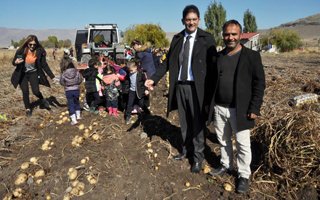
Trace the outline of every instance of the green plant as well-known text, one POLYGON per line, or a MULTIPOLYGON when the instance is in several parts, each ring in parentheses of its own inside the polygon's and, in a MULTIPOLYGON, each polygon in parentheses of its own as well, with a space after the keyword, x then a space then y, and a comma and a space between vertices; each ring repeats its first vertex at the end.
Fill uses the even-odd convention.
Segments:
POLYGON ((273 29, 268 35, 261 39, 261 41, 263 45, 272 44, 276 45, 280 52, 288 52, 298 48, 302 46, 302 44, 300 36, 294 31, 286 29, 273 29))
POLYGON ((159 47, 166 47, 170 44, 169 43, 168 39, 166 38, 166 34, 159 25, 151 24, 139 24, 137 25, 131 26, 133 27, 127 29, 124 34, 124 40, 125 42, 130 44, 134 39, 136 39, 140 40, 143 44, 150 43, 154 46, 158 48, 159 47))

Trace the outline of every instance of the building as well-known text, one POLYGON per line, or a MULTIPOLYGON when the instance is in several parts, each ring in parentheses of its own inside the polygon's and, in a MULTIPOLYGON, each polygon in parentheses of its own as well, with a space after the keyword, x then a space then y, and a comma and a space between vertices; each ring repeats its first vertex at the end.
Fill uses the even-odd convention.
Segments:
POLYGON ((242 44, 246 47, 253 50, 258 51, 260 50, 260 46, 259 33, 242 33, 241 36, 241 44, 242 44))

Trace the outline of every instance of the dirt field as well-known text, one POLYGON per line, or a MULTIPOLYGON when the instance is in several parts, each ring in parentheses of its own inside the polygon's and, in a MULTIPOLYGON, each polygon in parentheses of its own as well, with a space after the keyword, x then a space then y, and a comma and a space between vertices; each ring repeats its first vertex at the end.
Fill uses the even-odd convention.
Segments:
MULTIPOLYGON (((165 118, 166 106, 165 88, 162 81, 153 93, 151 105, 152 115, 142 120, 135 117, 132 125, 125 125, 121 112, 120 118, 113 118, 104 114, 96 115, 83 111, 83 119, 79 122, 84 128, 77 126, 71 126, 69 122, 63 122, 67 110, 65 97, 63 89, 59 84, 52 83, 52 88, 40 88, 44 95, 52 104, 52 110, 49 111, 36 107, 31 118, 25 117, 20 89, 15 90, 10 83, 10 77, 14 69, 11 63, 14 51, 0 50, 0 82, 2 86, 0 96, 0 198, 10 199, 14 190, 19 197, 18 187, 20 189, 21 199, 73 199, 182 199, 278 199, 285 198, 281 192, 281 184, 264 177, 269 174, 262 175, 260 167, 264 165, 258 151, 254 151, 252 166, 253 174, 250 192, 244 195, 234 193, 235 175, 228 175, 215 179, 210 178, 203 172, 196 174, 190 173, 190 164, 187 160, 183 161, 175 161, 170 157, 176 153, 177 139, 180 131, 176 112, 171 113, 169 118, 165 118), (232 192, 224 191, 223 183, 229 183, 232 187, 232 192), (76 136, 82 136, 83 140, 79 139, 78 143, 74 142, 76 136), (26 168, 21 169, 21 165, 26 162, 30 165, 26 168), (20 174, 22 184, 17 185, 17 178, 20 174), (48 139, 49 149, 45 150, 44 144, 48 139)), ((320 60, 319 53, 297 53, 287 54, 262 54, 267 82, 266 97, 269 101, 264 104, 262 113, 268 113, 271 107, 278 106, 287 112, 293 111, 287 104, 289 98, 304 93, 300 88, 309 80, 320 80, 320 73, 319 66, 320 60), (275 88, 275 80, 280 85, 275 88)), ((211 168, 217 166, 219 161, 219 148, 214 134, 210 125, 205 153, 206 158, 205 165, 211 168)), ((319 194, 319 186, 317 181, 314 189, 300 192, 299 188, 293 188, 296 193, 296 197, 316 198, 319 194)), ((49 51, 48 62, 55 74, 59 74, 58 69, 58 60, 54 61, 49 51)), ((315 110, 319 114, 319 102, 315 110)), ((33 102, 37 98, 32 97, 33 102)))

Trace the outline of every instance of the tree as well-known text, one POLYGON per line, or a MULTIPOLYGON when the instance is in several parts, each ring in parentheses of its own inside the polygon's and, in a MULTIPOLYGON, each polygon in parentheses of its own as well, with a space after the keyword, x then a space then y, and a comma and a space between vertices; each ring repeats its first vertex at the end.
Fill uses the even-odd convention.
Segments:
POLYGON ((205 14, 204 20, 205 18, 205 24, 207 28, 207 31, 211 33, 213 36, 215 40, 217 45, 221 45, 223 44, 222 35, 222 27, 223 25, 226 21, 226 11, 220 2, 219 4, 215 1, 209 5, 205 14))
POLYGON ((157 48, 162 47, 166 47, 170 44, 169 43, 168 39, 166 38, 166 34, 159 25, 151 24, 138 24, 138 25, 131 26, 133 27, 127 29, 124 34, 124 40, 125 42, 130 44, 134 39, 138 39, 140 41, 144 44, 149 43, 157 48))
POLYGON ((301 38, 300 37, 295 31, 286 29, 273 29, 270 33, 261 40, 262 41, 262 45, 267 45, 272 44, 276 45, 280 52, 286 52, 291 51, 302 46, 301 38))
POLYGON ((48 47, 52 47, 50 48, 54 47, 58 47, 58 38, 55 36, 48 36, 48 47))
POLYGON ((243 32, 247 33, 248 32, 257 32, 257 26, 255 17, 251 12, 249 9, 247 9, 244 14, 244 18, 243 21, 244 27, 243 32))

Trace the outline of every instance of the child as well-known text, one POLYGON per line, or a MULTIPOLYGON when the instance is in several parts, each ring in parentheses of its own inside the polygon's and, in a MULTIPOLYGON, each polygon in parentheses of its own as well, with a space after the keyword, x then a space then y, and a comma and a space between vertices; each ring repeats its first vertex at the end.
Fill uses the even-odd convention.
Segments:
POLYGON ((127 107, 125 114, 125 120, 126 124, 130 124, 131 112, 132 112, 135 101, 138 101, 138 105, 143 109, 145 113, 149 113, 149 111, 147 107, 144 103, 144 95, 148 95, 148 91, 147 91, 145 86, 144 85, 145 79, 146 81, 145 76, 143 72, 142 71, 138 71, 138 63, 134 61, 129 61, 127 64, 130 73, 128 78, 129 82, 129 89, 127 107))
POLYGON ((83 76, 85 80, 86 96, 86 101, 89 106, 89 111, 95 114, 98 114, 98 111, 96 109, 100 101, 100 99, 96 84, 96 79, 98 74, 98 70, 97 69, 101 64, 97 59, 91 58, 88 63, 89 67, 83 71, 83 76))
POLYGON ((104 68, 104 72, 103 81, 105 84, 105 88, 104 88, 106 100, 106 106, 108 109, 109 115, 114 115, 112 116, 118 117, 118 99, 120 86, 120 82, 118 77, 116 73, 115 74, 115 69, 109 65, 108 66, 104 68))
POLYGON ((81 119, 80 112, 80 104, 79 100, 80 92, 80 84, 83 80, 82 76, 81 75, 72 62, 70 62, 64 69, 61 76, 60 80, 60 84, 64 86, 67 100, 67 102, 69 113, 71 120, 71 125, 74 125, 78 123, 78 121, 76 121, 81 119))

